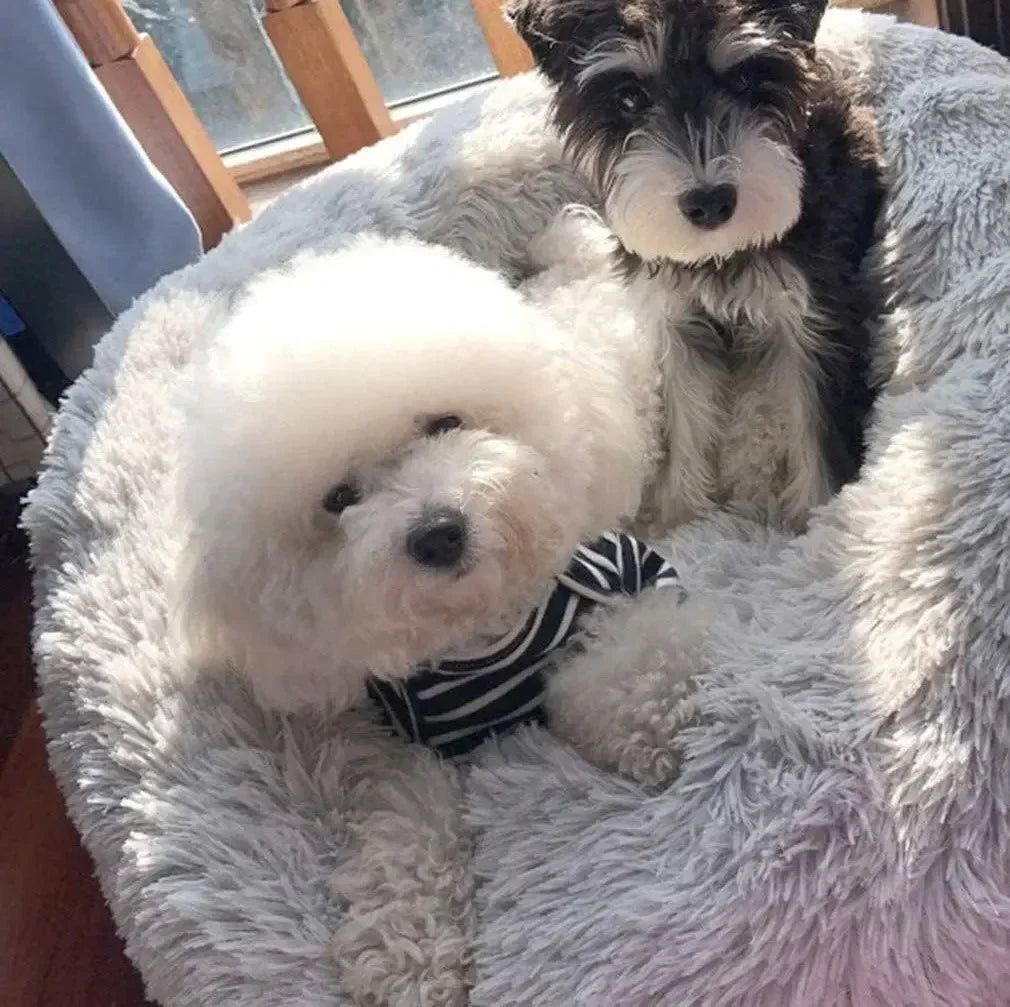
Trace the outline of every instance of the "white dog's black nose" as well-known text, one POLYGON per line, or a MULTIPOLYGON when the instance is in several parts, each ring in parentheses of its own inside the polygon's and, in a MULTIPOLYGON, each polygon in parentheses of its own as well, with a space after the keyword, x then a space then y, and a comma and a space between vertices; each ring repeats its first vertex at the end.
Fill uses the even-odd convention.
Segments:
POLYGON ((712 186, 700 186, 690 190, 680 198, 679 205, 682 213, 694 226, 707 230, 712 230, 726 223, 732 216, 736 208, 737 200, 737 189, 728 183, 712 186))
POLYGON ((467 526, 465 516, 457 510, 444 509, 425 513, 408 533, 406 544, 408 554, 421 565, 433 568, 448 568, 456 566, 464 556, 467 543, 467 526))

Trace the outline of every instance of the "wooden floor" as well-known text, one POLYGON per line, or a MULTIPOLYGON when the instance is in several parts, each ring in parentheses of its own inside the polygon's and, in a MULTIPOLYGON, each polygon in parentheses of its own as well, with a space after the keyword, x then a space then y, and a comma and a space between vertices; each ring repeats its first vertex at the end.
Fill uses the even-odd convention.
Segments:
POLYGON ((0 1006, 5 1007, 139 1007, 146 1003, 140 978, 125 957, 108 910, 92 873, 93 867, 65 813, 62 797, 47 767, 42 730, 33 702, 34 688, 29 646, 30 592, 24 536, 15 530, 16 508, 12 500, 0 495, 0 1006))

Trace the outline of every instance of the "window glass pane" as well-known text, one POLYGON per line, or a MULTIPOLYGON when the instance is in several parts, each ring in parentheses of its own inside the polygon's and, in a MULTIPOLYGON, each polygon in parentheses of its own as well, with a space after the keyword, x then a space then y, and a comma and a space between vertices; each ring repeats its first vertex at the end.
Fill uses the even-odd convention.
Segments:
POLYGON ((312 125, 260 25, 260 9, 248 0, 123 0, 123 5, 138 30, 149 33, 219 150, 256 143, 312 125))
MULTIPOLYGON (((265 141, 312 125, 260 25, 263 0, 121 0, 138 30, 149 33, 220 151, 265 141)), ((468 0, 340 0, 387 103, 393 105, 495 76, 495 68, 468 0)))
POLYGON ((393 105, 449 89, 462 84, 490 78, 497 72, 468 0, 342 0, 342 4, 358 40, 388 104, 393 105))

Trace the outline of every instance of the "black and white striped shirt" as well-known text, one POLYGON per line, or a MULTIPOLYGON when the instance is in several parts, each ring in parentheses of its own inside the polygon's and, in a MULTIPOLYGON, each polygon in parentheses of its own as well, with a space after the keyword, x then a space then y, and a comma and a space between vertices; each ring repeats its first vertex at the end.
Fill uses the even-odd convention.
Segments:
POLYGON ((529 720, 542 720, 544 676, 562 648, 577 645, 579 621, 590 609, 623 596, 633 596, 650 587, 676 587, 679 602, 685 596, 673 566, 643 543, 623 533, 611 533, 577 550, 567 570, 556 578, 555 587, 521 624, 480 651, 420 665, 408 679, 392 681, 373 679, 368 684, 369 695, 379 706, 385 719, 404 739, 429 745, 448 759, 464 755, 490 736, 529 720))

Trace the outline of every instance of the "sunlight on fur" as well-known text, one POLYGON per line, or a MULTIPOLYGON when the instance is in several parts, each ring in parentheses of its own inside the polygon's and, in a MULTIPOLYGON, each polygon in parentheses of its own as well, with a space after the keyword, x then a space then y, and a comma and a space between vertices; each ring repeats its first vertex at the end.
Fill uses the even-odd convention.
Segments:
POLYGON ((405 678, 418 662, 499 632, 537 601, 580 542, 633 517, 654 458, 654 404, 645 375, 655 368, 650 345, 636 343, 638 329, 616 311, 606 339, 582 342, 587 324, 621 292, 617 281, 550 294, 555 312, 570 319, 564 329, 542 308, 492 274, 447 251, 409 241, 364 238, 335 255, 304 261, 262 278, 202 350, 189 388, 180 506, 190 525, 177 593, 184 638, 205 665, 235 664, 249 675, 262 702, 282 709, 325 700, 348 706, 361 696, 366 674, 405 678), (467 543, 448 569, 425 566, 405 544, 426 514, 455 513, 467 543))

